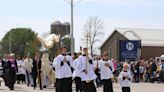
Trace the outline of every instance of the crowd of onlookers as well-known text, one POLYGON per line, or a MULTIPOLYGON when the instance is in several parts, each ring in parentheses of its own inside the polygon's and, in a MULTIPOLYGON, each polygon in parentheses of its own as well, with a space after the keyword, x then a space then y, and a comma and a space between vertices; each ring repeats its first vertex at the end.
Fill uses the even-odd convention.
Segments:
MULTIPOLYGON (((141 82, 150 82, 152 83, 157 82, 159 83, 164 82, 164 58, 162 59, 158 59, 156 60, 152 58, 149 59, 151 60, 143 60, 145 59, 138 61, 131 61, 119 62, 113 59, 112 59, 114 66, 115 69, 114 74, 114 78, 113 80, 114 82, 118 82, 117 78, 123 67, 123 65, 125 62, 128 63, 129 69, 129 70, 131 73, 133 78, 132 82, 136 83, 141 82)), ((99 83, 99 79, 97 79, 97 86, 98 86, 102 83, 99 83)), ((98 72, 97 75, 99 75, 98 72)))
POLYGON ((132 69, 132 73, 134 76, 134 82, 152 82, 152 83, 156 81, 159 82, 164 82, 164 61, 163 59, 159 60, 159 59, 156 60, 152 58, 149 60, 142 60, 138 62, 135 62, 137 63, 130 65, 132 66, 131 71, 132 69))

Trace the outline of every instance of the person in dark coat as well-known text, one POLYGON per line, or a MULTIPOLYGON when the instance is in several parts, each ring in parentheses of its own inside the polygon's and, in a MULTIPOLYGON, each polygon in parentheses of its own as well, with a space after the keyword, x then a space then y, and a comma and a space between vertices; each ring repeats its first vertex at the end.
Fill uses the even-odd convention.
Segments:
POLYGON ((16 81, 16 73, 18 70, 17 71, 18 67, 17 69, 17 63, 15 59, 15 55, 13 54, 14 53, 10 54, 10 57, 8 61, 9 68, 9 72, 8 76, 9 74, 8 78, 7 78, 9 83, 8 86, 10 90, 14 90, 14 85, 16 81))
POLYGON ((3 65, 3 72, 4 76, 3 74, 5 86, 8 86, 9 82, 8 84, 8 79, 7 79, 9 75, 8 76, 9 72, 9 68, 8 61, 10 55, 8 54, 4 54, 4 57, 3 62, 4 60, 3 65))
POLYGON ((32 75, 33 79, 34 87, 33 85, 34 89, 37 87, 36 84, 37 86, 36 82, 37 77, 38 78, 40 89, 40 90, 44 89, 42 87, 41 77, 40 72, 41 74, 41 61, 39 53, 36 53, 35 57, 33 61, 32 75))
POLYGON ((102 60, 97 56, 95 60, 95 66, 96 64, 95 73, 97 75, 96 82, 97 87, 101 87, 101 82, 100 69, 98 68, 99 64, 99 60, 100 61, 102 60))
POLYGON ((139 67, 140 61, 136 62, 136 63, 134 67, 134 80, 137 84, 139 81, 139 67))
POLYGON ((41 91, 43 88, 42 87, 41 74, 41 66, 42 62, 40 58, 38 64, 38 78, 39 84, 41 91))
POLYGON ((34 85, 33 86, 35 90, 37 84, 36 83, 37 78, 38 74, 38 64, 37 66, 38 62, 38 57, 36 55, 35 57, 32 64, 33 64, 32 72, 32 76, 34 85))
POLYGON ((156 73, 157 66, 156 63, 152 57, 150 60, 151 63, 150 68, 150 82, 154 83, 153 82, 155 81, 156 73))
MULTIPOLYGON (((4 72, 3 67, 4 62, 1 56, 0 54, 0 76, 3 80, 4 79, 4 75, 3 70, 4 72)), ((0 87, 1 85, 1 79, 0 81, 0 87)))

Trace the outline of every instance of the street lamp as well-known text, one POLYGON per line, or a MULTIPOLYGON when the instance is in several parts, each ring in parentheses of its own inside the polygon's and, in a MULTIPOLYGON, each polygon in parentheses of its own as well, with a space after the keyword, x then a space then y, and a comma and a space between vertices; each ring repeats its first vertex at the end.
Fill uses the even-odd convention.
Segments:
MULTIPOLYGON (((71 54, 74 55, 74 42, 73 29, 73 10, 74 4, 73 0, 64 0, 69 3, 71 7, 71 25, 70 29, 71 41, 71 54)), ((80 2, 81 0, 78 1, 80 2)))

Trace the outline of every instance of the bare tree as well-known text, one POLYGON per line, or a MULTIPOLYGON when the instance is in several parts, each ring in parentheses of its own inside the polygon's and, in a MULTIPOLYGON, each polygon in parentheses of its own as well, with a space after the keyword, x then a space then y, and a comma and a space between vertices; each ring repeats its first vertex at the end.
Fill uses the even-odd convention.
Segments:
POLYGON ((104 34, 103 28, 104 30, 104 24, 102 20, 103 19, 101 19, 97 17, 90 17, 86 22, 86 24, 84 26, 84 30, 85 30, 84 34, 86 34, 85 37, 87 41, 86 41, 89 46, 91 54, 92 56, 93 54, 93 53, 97 47, 96 46, 95 47, 96 43, 100 42, 104 34))

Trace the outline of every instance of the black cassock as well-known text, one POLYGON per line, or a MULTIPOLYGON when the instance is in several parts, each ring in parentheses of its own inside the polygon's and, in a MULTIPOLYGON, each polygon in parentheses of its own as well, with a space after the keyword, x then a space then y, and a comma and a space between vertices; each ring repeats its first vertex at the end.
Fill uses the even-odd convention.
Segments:
POLYGON ((37 84, 36 83, 37 78, 38 78, 39 84, 40 89, 42 90, 42 86, 41 75, 41 65, 42 61, 40 59, 38 60, 33 60, 33 63, 32 74, 34 85, 34 89, 35 89, 37 84))
POLYGON ((9 69, 8 60, 3 60, 3 71, 4 75, 3 76, 5 84, 5 86, 8 86, 9 82, 8 79, 9 73, 9 69))
POLYGON ((8 74, 7 81, 8 87, 11 89, 9 90, 13 90, 14 89, 14 85, 16 80, 16 72, 18 71, 17 64, 16 60, 12 61, 9 60, 8 63, 8 71, 7 76, 8 74))

